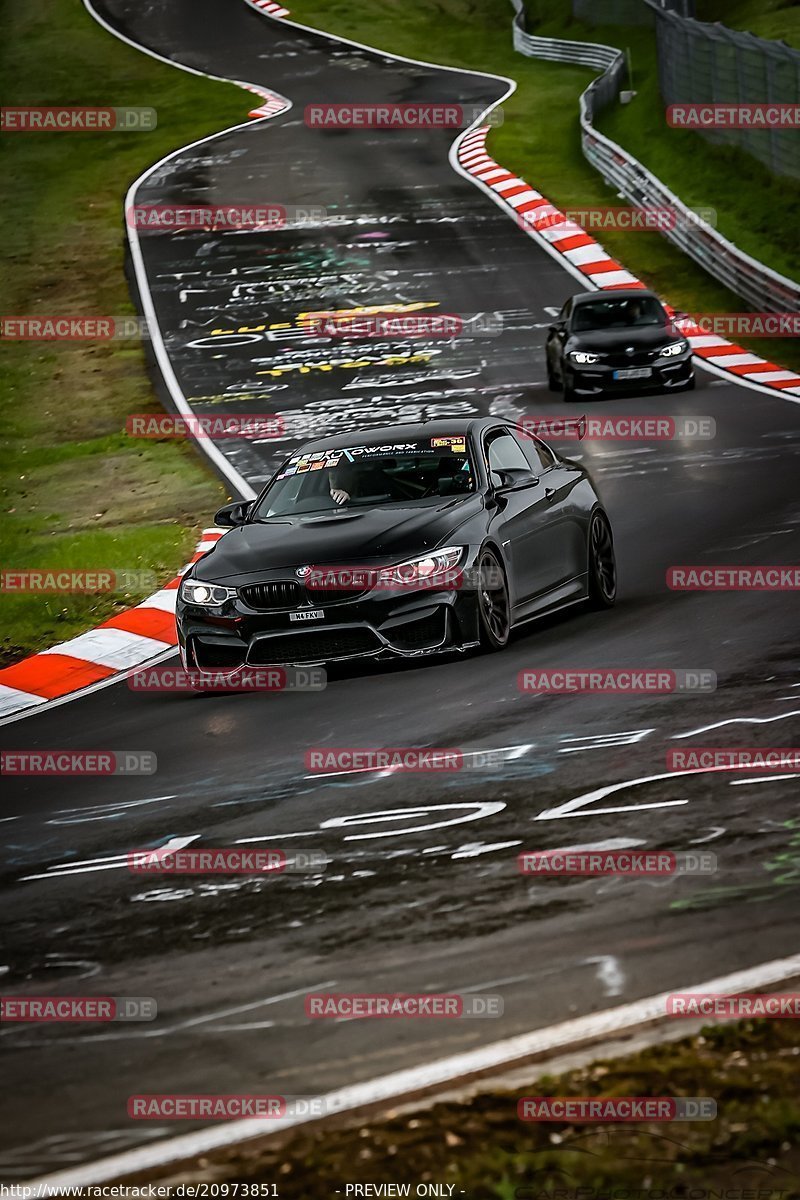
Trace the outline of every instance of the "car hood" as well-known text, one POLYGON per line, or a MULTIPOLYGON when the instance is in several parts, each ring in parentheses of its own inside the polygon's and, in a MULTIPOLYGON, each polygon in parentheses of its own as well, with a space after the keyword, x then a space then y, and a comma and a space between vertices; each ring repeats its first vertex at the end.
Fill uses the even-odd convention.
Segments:
POLYGON ((681 339, 683 335, 662 326, 644 326, 637 328, 602 330, 592 330, 571 334, 568 347, 571 350, 577 349, 598 352, 624 352, 627 347, 633 346, 637 350, 653 350, 681 339))
POLYGON ((227 532, 210 552, 197 562, 193 570, 194 579, 221 582, 230 578, 303 565, 335 564, 352 565, 382 559, 389 562, 424 553, 446 542, 466 520, 481 510, 484 504, 481 495, 461 498, 448 498, 433 506, 386 505, 371 509, 347 509, 275 519, 263 524, 247 524, 227 532))

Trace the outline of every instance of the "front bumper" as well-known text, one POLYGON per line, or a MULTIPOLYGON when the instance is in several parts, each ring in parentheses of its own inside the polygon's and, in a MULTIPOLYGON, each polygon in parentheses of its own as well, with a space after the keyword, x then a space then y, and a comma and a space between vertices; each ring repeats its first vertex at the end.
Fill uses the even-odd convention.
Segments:
POLYGON ((645 364, 633 363, 628 367, 617 364, 609 365, 602 363, 580 366, 570 363, 565 364, 566 381, 575 391, 583 394, 622 393, 639 392, 651 390, 663 391, 678 390, 688 385, 693 377, 691 353, 668 359, 650 362, 645 364), (627 369, 650 370, 650 375, 643 377, 615 379, 615 372, 627 369))
POLYGON ((346 601, 337 600, 317 605, 305 599, 296 608, 259 612, 250 609, 239 597, 214 613, 178 599, 176 614, 179 642, 184 664, 189 668, 209 672, 232 672, 246 666, 297 666, 370 658, 374 659, 411 658, 471 648, 480 642, 475 592, 449 591, 385 591, 346 601), (305 617, 309 613, 322 611, 322 617, 305 617))

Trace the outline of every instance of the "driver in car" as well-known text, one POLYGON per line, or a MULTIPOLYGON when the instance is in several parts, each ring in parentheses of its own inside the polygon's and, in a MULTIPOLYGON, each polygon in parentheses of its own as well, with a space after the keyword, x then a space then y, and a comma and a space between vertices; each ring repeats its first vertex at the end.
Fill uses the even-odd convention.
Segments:
POLYGON ((343 472, 339 471, 331 471, 330 490, 330 495, 336 505, 341 505, 350 499, 350 492, 341 485, 345 482, 343 472))
POLYGON ((627 324, 633 326, 639 324, 642 316, 642 307, 640 303, 637 299, 632 299, 626 303, 624 311, 627 324))
POLYGON ((386 460, 381 463, 360 464, 357 471, 340 466, 332 469, 329 487, 331 497, 336 505, 341 505, 354 497, 356 498, 391 495, 390 482, 383 468, 387 465, 394 465, 394 460, 386 460))

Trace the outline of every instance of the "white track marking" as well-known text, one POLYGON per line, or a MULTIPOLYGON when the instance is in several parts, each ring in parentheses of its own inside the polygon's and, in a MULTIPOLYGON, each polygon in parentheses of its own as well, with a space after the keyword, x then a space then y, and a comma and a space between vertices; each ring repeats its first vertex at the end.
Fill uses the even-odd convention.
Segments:
POLYGON ((628 807, 594 810, 589 814, 585 814, 582 810, 587 806, 610 795, 638 786, 663 779, 684 777, 697 772, 681 771, 642 777, 637 779, 618 782, 583 794, 554 808, 545 810, 536 817, 537 821, 566 818, 573 815, 592 815, 597 812, 606 813, 624 811, 635 811, 645 808, 660 808, 689 804, 688 800, 667 801, 636 805, 632 805, 628 807))
MULTIPOLYGON (((115 1032, 79 1035, 49 1039, 44 1037, 25 1041, 15 1039, 11 1044, 14 1049, 39 1046, 49 1041, 77 1043, 151 1039, 169 1036, 219 1020, 292 999, 335 986, 337 980, 327 980, 320 983, 282 993, 234 1007, 215 1011, 166 1026, 150 1029, 129 1028, 115 1032)), ((28 1032, 24 1026, 7 1027, 0 1033, 0 1037, 10 1037, 14 1034, 28 1032)), ((226 1031, 237 1031, 238 1026, 219 1027, 211 1024, 211 1032, 226 1031)))
POLYGON ((344 841, 405 835, 463 823, 495 815, 506 807, 505 802, 493 801, 489 802, 466 802, 459 804, 429 805, 404 809, 384 810, 374 813, 363 813, 335 817, 321 823, 317 829, 299 832, 265 835, 236 839, 234 845, 272 841, 277 844, 289 838, 317 836, 329 829, 347 828, 358 823, 366 825, 391 822, 451 810, 476 810, 463 816, 432 823, 368 834, 346 834, 344 841))
MULTIPOLYGON (((389 1103, 481 1074, 504 1069, 537 1056, 613 1038, 636 1029, 673 1020, 665 1015, 667 999, 675 990, 732 994, 757 990, 800 976, 800 954, 652 996, 537 1030, 419 1066, 402 1070, 330 1092, 323 1097, 323 1110, 328 1116, 379 1104, 389 1103)), ((266 1135, 263 1120, 249 1119, 205 1128, 197 1132, 118 1154, 91 1164, 51 1174, 36 1181, 53 1186, 90 1186, 155 1170, 266 1135)), ((314 1120, 306 1115, 291 1116, 271 1123, 276 1133, 314 1120)))
POLYGON ((684 739, 715 730, 729 725, 746 724, 762 725, 780 721, 795 716, 800 717, 800 710, 792 710, 792 711, 770 717, 759 718, 755 717, 740 717, 727 719, 680 734, 674 735, 672 740, 684 739))
POLYGON ((625 977, 617 958, 611 954, 586 958, 584 962, 588 965, 597 965, 597 978, 606 996, 614 997, 622 994, 624 990, 625 977))
MULTIPOLYGON (((133 850, 124 853, 87 860, 68 862, 53 865, 44 872, 21 877, 20 882, 44 879, 58 879, 68 876, 115 869, 127 868, 129 857, 133 850)), ((201 836, 201 834, 170 838, 164 845, 157 848, 161 854, 182 849, 201 836)))
POLYGON ((334 817, 321 823, 320 830, 346 828, 357 822, 366 825, 391 821, 411 816, 423 816, 448 810, 456 810, 475 809, 465 815, 421 825, 415 825, 410 829, 392 830, 374 833, 358 834, 346 834, 344 840, 364 840, 426 831, 473 821, 495 815, 506 808, 505 802, 496 801, 468 802, 459 804, 432 805, 408 809, 387 810, 377 814, 363 813, 350 816, 334 817))
POLYGON ((726 828, 722 827, 714 826, 711 833, 703 837, 689 840, 689 845, 694 845, 703 844, 715 840, 726 832, 726 828))
POLYGON ((774 775, 755 778, 748 778, 730 781, 732 786, 740 786, 773 782, 800 778, 800 774, 788 774, 776 772, 774 775))

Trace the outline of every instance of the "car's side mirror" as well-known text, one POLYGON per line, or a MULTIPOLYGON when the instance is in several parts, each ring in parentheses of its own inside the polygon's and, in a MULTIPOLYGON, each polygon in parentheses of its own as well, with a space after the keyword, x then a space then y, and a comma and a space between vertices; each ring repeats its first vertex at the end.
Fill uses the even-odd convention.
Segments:
POLYGON ((492 480, 494 484, 495 492, 500 494, 512 491, 521 490, 538 484, 538 478, 532 471, 522 468, 509 468, 492 471, 492 480), (498 479, 500 483, 494 482, 498 479))
POLYGON ((245 523, 252 507, 252 502, 234 502, 224 506, 217 511, 214 518, 215 525, 228 528, 236 527, 245 523))

